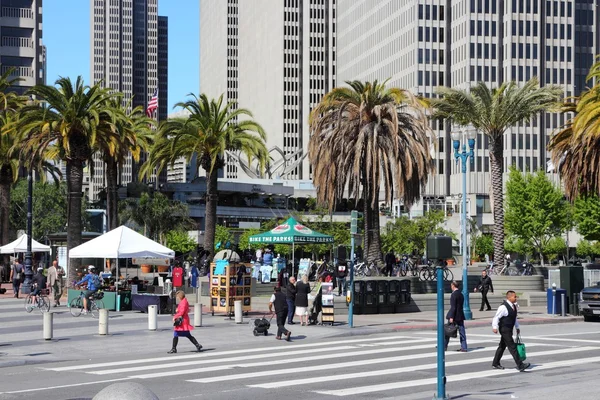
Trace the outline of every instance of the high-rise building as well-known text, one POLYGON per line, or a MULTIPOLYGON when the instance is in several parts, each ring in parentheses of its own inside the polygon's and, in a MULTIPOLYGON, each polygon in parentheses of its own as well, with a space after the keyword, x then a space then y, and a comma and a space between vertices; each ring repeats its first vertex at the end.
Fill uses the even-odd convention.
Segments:
POLYGON ((14 89, 19 93, 23 93, 28 89, 38 84, 45 83, 45 68, 46 50, 42 43, 42 0, 0 0, 0 34, 1 38, 0 57, 1 73, 4 74, 7 70, 14 68, 10 78, 20 78, 14 89))
MULTIPOLYGON (((585 77, 598 50, 599 37, 598 14, 599 0, 565 0, 557 1, 535 0, 508 0, 500 2, 492 0, 382 0, 338 0, 338 42, 339 66, 337 79, 383 80, 390 78, 389 84, 407 89, 427 97, 433 97, 437 86, 449 86, 465 90, 482 81, 492 87, 508 81, 524 82, 537 75, 542 85, 556 84, 564 88, 564 97, 579 93, 585 86, 585 77)), ((509 129, 504 136, 504 157, 505 173, 512 164, 524 171, 545 169, 549 156, 546 152, 548 137, 567 120, 564 114, 546 113, 509 129)), ((454 159, 450 134, 453 128, 440 122, 431 122, 436 146, 437 174, 429 181, 425 198, 459 195, 462 191, 461 170, 454 159)), ((468 191, 476 202, 477 213, 490 212, 489 196, 490 192, 488 138, 477 131, 474 162, 469 170, 468 191)))
MULTIPOLYGON (((335 86, 336 55, 335 0, 200 0, 200 92, 215 98, 223 94, 226 101, 235 102, 237 107, 249 109, 267 133, 267 146, 272 155, 271 169, 267 171, 266 177, 276 179, 311 180, 311 171, 306 157, 309 137, 308 117, 313 107, 320 101, 321 97, 335 86)), ((252 166, 239 159, 237 154, 227 154, 224 178, 242 180, 257 176, 252 166)))
MULTIPOLYGON (((132 105, 147 107, 149 101, 157 89, 159 101, 156 116, 159 121, 167 118, 168 90, 168 62, 167 57, 168 21, 167 17, 158 16, 158 0, 90 0, 91 12, 91 75, 93 83, 101 82, 105 86, 125 94, 126 99, 132 99, 132 105)), ((93 176, 90 180, 90 188, 89 195, 91 200, 97 200, 98 192, 105 186, 104 165, 100 155, 95 155, 93 176)), ((121 169, 120 184, 124 185, 137 179, 137 164, 129 157, 121 169)), ((143 154, 140 163, 146 158, 143 154)))

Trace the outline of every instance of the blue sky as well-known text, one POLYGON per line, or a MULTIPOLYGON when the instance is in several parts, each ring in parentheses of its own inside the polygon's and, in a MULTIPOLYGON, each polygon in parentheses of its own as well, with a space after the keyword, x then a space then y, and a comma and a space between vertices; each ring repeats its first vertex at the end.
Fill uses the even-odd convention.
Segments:
MULTIPOLYGON (((47 84, 52 84, 60 76, 75 78, 79 75, 83 76, 86 83, 90 83, 89 73, 90 65, 90 29, 89 0, 50 0, 43 3, 43 41, 47 48, 48 53, 47 76, 47 84)), ((185 99, 189 92, 198 93, 199 89, 199 0, 159 0, 159 15, 169 17, 169 114, 174 104, 185 99)))

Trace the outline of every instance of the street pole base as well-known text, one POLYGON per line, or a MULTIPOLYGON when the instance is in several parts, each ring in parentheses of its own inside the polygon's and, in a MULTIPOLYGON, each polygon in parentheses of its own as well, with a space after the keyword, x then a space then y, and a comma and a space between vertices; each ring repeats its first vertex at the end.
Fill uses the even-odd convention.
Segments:
POLYGON ((440 397, 436 394, 434 394, 434 396, 432 400, 449 400, 452 398, 447 395, 444 397, 440 397))

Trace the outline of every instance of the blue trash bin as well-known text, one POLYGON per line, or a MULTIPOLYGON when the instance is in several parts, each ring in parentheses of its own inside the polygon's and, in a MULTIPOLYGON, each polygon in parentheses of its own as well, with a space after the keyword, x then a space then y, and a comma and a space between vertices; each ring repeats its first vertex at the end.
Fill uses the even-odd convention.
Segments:
POLYGON ((553 292, 552 288, 547 288, 547 313, 553 315, 553 308, 554 306, 554 314, 562 314, 562 300, 561 298, 563 293, 565 296, 565 306, 568 306, 568 302, 567 293, 566 289, 556 288, 555 301, 553 298, 553 292), (553 305, 553 301, 557 302, 553 305))

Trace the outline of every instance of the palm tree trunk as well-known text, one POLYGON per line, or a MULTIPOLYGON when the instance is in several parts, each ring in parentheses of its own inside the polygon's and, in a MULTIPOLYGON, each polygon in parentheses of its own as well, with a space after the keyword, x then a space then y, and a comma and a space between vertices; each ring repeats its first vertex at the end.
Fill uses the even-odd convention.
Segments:
POLYGON ((118 171, 117 162, 113 159, 108 159, 105 163, 106 167, 107 187, 107 203, 108 225, 108 231, 112 230, 118 227, 119 223, 118 218, 118 200, 117 187, 118 171))
MULTIPOLYGON (((210 252, 210 258, 214 254, 215 236, 217 217, 217 207, 218 195, 217 191, 218 187, 218 168, 214 167, 211 172, 207 172, 207 179, 206 207, 205 218, 205 228, 204 249, 210 252)), ((205 170, 210 171, 210 167, 205 170)))
MULTIPOLYGON (((81 244, 82 218, 82 195, 83 173, 83 162, 77 159, 67 160, 66 170, 68 195, 67 226, 67 245, 68 251, 81 244)), ((76 273, 81 264, 81 259, 69 259, 68 277, 70 282, 76 278, 76 273)))
POLYGON ((367 187, 365 190, 363 209, 364 225, 364 236, 363 241, 365 260, 369 263, 382 261, 381 245, 380 240, 380 228, 378 206, 378 201, 375 201, 375 210, 372 205, 373 201, 373 196, 370 195, 371 190, 367 187))
POLYGON ((503 173, 504 169, 503 148, 503 134, 500 133, 490 138, 489 147, 491 170, 492 196, 492 208, 494 220, 493 234, 494 254, 494 262, 498 265, 503 265, 505 256, 504 243, 505 234, 504 229, 503 189, 503 173))
POLYGON ((0 233, 0 243, 3 245, 7 244, 9 240, 10 210, 10 195, 13 176, 11 167, 3 166, 0 170, 0 222, 1 226, 0 233))

